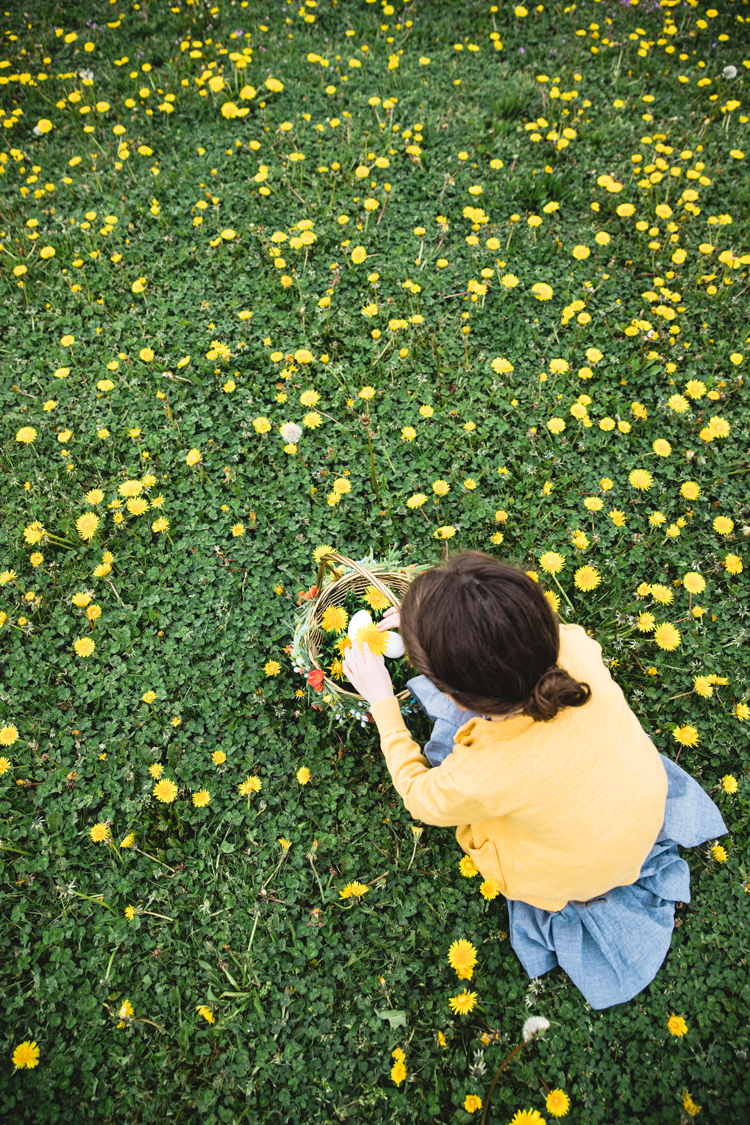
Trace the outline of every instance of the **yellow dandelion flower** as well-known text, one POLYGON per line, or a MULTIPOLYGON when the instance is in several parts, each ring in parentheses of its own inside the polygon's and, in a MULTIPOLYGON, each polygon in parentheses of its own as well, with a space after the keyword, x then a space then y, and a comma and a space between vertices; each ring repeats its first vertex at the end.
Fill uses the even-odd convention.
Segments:
POLYGON ((476 1004, 478 995, 476 992, 471 992, 464 990, 463 992, 449 998, 449 1005, 453 1013, 459 1015, 467 1015, 473 1010, 476 1004))
POLYGON ((553 575, 559 573, 565 565, 565 557, 556 552, 549 551, 542 554, 539 559, 539 564, 542 570, 553 575))
POLYGON ((363 596, 363 600, 369 604, 372 609, 376 611, 384 610, 391 605, 391 600, 376 587, 372 585, 367 587, 363 596))
POLYGON ((388 644, 388 637, 386 632, 381 632, 373 621, 359 628, 354 638, 361 651, 364 644, 367 643, 372 654, 376 656, 384 655, 386 649, 388 644))
POLYGON ((178 787, 172 780, 165 778, 158 781, 152 792, 156 799, 162 803, 168 804, 174 802, 178 793, 178 787))
POLYGON ((678 648, 681 642, 681 635, 679 631, 673 624, 666 622, 656 627, 654 634, 654 639, 659 647, 666 651, 672 652, 678 648))
POLYGON ((461 875, 467 878, 471 878, 475 876, 480 872, 474 861, 469 855, 464 855, 459 862, 459 870, 461 875))
POLYGON ((448 952, 448 962, 459 978, 468 980, 472 978, 474 967, 477 961, 477 950, 469 940, 461 939, 452 943, 448 952))

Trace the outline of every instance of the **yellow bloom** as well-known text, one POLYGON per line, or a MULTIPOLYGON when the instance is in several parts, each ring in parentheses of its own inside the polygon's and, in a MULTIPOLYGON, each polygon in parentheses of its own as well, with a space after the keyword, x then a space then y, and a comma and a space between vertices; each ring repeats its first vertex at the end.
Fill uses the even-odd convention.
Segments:
POLYGON ((466 1112, 471 1113, 481 1109, 483 1104, 481 1098, 476 1095, 467 1095, 464 1102, 464 1108, 466 1112))
POLYGON ((97 529, 100 523, 100 518, 92 512, 88 512, 76 519, 76 527, 81 538, 86 541, 90 541, 97 529))
POLYGON ((688 1026, 682 1016, 671 1015, 667 1022, 667 1030, 674 1036, 683 1036, 687 1034, 688 1026))
POLYGON ((15 725, 7 725, 0 728, 0 745, 8 747, 14 744, 18 740, 19 732, 15 725))
POLYGON ((546 1100, 546 1108, 549 1113, 556 1117, 560 1117, 565 1116, 568 1112, 570 1104, 570 1097, 559 1088, 549 1091, 546 1100))
POLYGON ((672 652, 678 648, 681 642, 681 635, 674 625, 668 622, 657 626, 654 632, 654 639, 659 647, 666 651, 672 652))
POLYGON ((556 552, 549 551, 542 554, 539 559, 539 564, 542 570, 553 575, 559 573, 563 568, 565 564, 565 557, 556 552))
POLYGON ((126 849, 132 847, 135 841, 135 833, 129 833, 124 837, 119 846, 126 849))
POLYGON ((376 587, 372 585, 367 587, 362 597, 365 602, 370 605, 371 608, 376 611, 384 610, 391 605, 391 600, 376 587))
POLYGON ((390 1071, 390 1076, 393 1082, 398 1086, 404 1081, 407 1075, 407 1071, 402 1059, 397 1059, 390 1071))
POLYGON ((15 1048, 12 1057, 13 1066, 17 1069, 22 1069, 26 1068, 31 1069, 37 1066, 39 1061, 39 1049, 35 1041, 24 1041, 15 1048))
POLYGON ((226 762, 226 752, 219 750, 212 752, 212 760, 215 765, 220 765, 226 762))
POLYGON ((376 656, 383 655, 388 644, 387 632, 381 632, 375 623, 371 622, 358 629, 354 639, 359 646, 361 651, 364 643, 367 643, 372 654, 376 656))
POLYGON ((449 998, 449 1006, 454 1014, 462 1015, 467 1015, 472 1011, 476 1004, 478 994, 474 992, 465 991, 449 998))
POLYGON ((694 689, 695 693, 704 698, 710 698, 713 694, 713 686, 709 677, 703 676, 698 676, 694 678, 694 689))
POLYGON ((278 675, 281 670, 281 666, 277 661, 269 660, 264 666, 264 672, 267 677, 278 675))
POLYGON ((346 629, 348 622, 348 614, 345 608, 338 606, 329 606, 324 610, 321 621, 321 626, 325 632, 335 631, 337 635, 346 629))
POLYGON ((477 950, 471 942, 464 939, 461 939, 452 943, 448 952, 448 960, 451 967, 456 972, 459 979, 472 979, 473 969, 477 961, 477 950))
POLYGON ((733 794, 737 792, 738 788, 738 784, 736 778, 732 775, 725 775, 721 780, 722 788, 729 794, 733 794))
POLYGON ((213 1024, 215 1021, 215 1017, 213 1011, 205 1005, 199 1005, 195 1009, 201 1017, 205 1019, 208 1023, 213 1024))
POLYGON ((726 556, 723 564, 727 572, 732 575, 737 575, 743 572, 743 564, 739 557, 731 553, 726 556))
POLYGON ((210 794, 208 790, 202 788, 192 795, 192 802, 193 806, 199 808, 206 807, 210 802, 210 794))
POLYGON ((353 897, 360 899, 368 892, 369 888, 365 885, 357 881, 355 881, 345 885, 345 886, 339 893, 340 899, 347 899, 353 897))
POLYGON ((178 787, 172 780, 165 778, 158 781, 152 792, 158 801, 165 804, 174 802, 178 793, 178 787))
POLYGON ((554 292, 551 286, 542 282, 538 282, 531 286, 531 291, 538 300, 550 300, 554 292))
POLYGON ((494 900, 500 893, 500 888, 498 882, 495 880, 491 879, 489 880, 484 880, 480 885, 480 893, 485 900, 490 901, 494 900))
POLYGON ((698 730, 689 724, 684 726, 675 728, 672 733, 675 740, 682 745, 690 747, 698 745, 700 738, 698 730))
POLYGON ((23 427, 16 433, 16 440, 20 443, 28 444, 33 442, 37 436, 37 431, 33 427, 27 426, 28 427, 23 427))
POLYGON ((711 847, 711 852, 712 858, 718 863, 727 862, 728 854, 725 848, 718 844, 711 847))
POLYGON ((310 770, 306 767, 301 767, 296 774, 296 779, 300 785, 305 785, 310 782, 311 776, 310 770))
POLYGON ((94 651, 95 647, 95 643, 89 636, 75 640, 73 647, 77 655, 81 657, 89 657, 94 651))
POLYGON ((192 448, 186 455, 185 460, 188 465, 192 466, 201 462, 202 458, 201 451, 196 448, 192 448))
POLYGON ((601 576, 599 572, 596 568, 589 566, 584 566, 577 569, 574 576, 574 583, 577 588, 583 592, 588 592, 597 588, 601 581, 601 576))
POLYGON ((475 876, 480 872, 470 855, 464 855, 459 862, 459 870, 461 875, 467 878, 471 878, 475 876))
POLYGON ((650 489, 653 482, 653 478, 652 474, 645 470, 639 469, 633 469, 629 475, 628 479, 631 485, 636 488, 644 491, 650 489))
POLYGON ((259 778, 255 776, 248 776, 245 782, 241 783, 238 787, 238 792, 244 796, 248 796, 261 790, 262 784, 259 778))
POLYGON ((110 836, 110 829, 105 823, 98 823, 93 825, 89 833, 90 837, 93 842, 105 842, 110 836))

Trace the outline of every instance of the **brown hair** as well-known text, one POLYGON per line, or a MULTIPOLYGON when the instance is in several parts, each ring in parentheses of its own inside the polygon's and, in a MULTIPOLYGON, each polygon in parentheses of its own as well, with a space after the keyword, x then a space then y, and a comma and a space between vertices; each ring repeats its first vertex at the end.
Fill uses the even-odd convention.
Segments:
POLYGON ((520 570, 479 552, 466 550, 453 555, 444 564, 416 576, 401 604, 401 632, 409 662, 440 690, 451 695, 460 706, 482 714, 506 715, 518 710, 538 721, 551 721, 561 708, 583 706, 591 697, 590 685, 577 681, 558 665, 560 646, 559 621, 541 587, 520 570))

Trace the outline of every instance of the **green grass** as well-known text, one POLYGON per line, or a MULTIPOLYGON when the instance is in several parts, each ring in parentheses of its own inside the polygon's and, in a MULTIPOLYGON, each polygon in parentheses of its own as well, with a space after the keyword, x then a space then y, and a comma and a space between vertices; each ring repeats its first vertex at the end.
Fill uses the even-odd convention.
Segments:
MULTIPOLYGON (((748 155, 747 17, 745 6, 557 4, 516 17, 513 5, 320 3, 315 7, 226 4, 28 4, 3 22, 0 284, 3 312, 0 447, 0 724, 8 766, 0 777, 4 971, 0 1123, 467 1122, 466 1095, 485 1093, 530 1013, 548 1018, 550 1030, 515 1056, 495 1089, 488 1120, 506 1123, 522 1108, 546 1112, 546 1089, 562 1088, 572 1100, 566 1122, 679 1124, 688 1090, 704 1122, 745 1123, 750 1102, 747 945, 749 756, 742 706, 748 699, 747 555, 748 155), (476 547, 536 570, 543 551, 563 553, 560 615, 590 629, 645 728, 716 800, 728 826, 723 863, 706 846, 688 852, 693 900, 679 910, 670 953, 652 985, 630 1003, 593 1013, 561 970, 530 983, 509 944, 507 908, 460 875, 453 833, 428 827, 418 840, 384 767, 373 727, 336 722, 288 659, 299 594, 315 581, 314 549, 327 543, 346 553, 428 563, 459 547, 476 547), (447 949, 459 937, 478 947, 475 1012, 454 1019, 447 1004, 457 988, 447 949), (680 646, 667 653, 635 625, 642 611, 679 628, 680 646), (287 454, 277 428, 314 410, 321 418, 287 454), (147 474, 150 511, 134 515, 118 487, 147 474), (39 1066, 14 1071, 12 1051, 29 1039, 40 1046, 39 1066), (179 788, 174 804, 155 801, 152 765, 179 788), (596 566, 602 584, 585 594, 573 582, 578 566, 596 566), (92 624, 70 598, 87 590, 102 613, 92 624), (668 404, 692 379, 703 383, 682 413, 668 404), (706 699, 693 690, 698 675, 727 677, 706 699), (86 511, 101 517, 90 542, 75 526, 86 511), (406 1082, 390 1080, 395 1048, 405 1050, 406 1082), (640 584, 667 586, 671 605, 637 592, 640 584), (338 895, 353 880, 369 885, 361 902, 338 895), (700 572, 707 588, 690 599, 685 573, 700 572), (634 468, 653 474, 647 492, 628 483, 634 468), (327 503, 336 478, 352 483, 337 505, 327 503), (687 1036, 669 1035, 669 1015, 685 1018, 687 1036), (35 545, 23 533, 37 520, 47 534, 35 545), (674 733, 690 725, 700 741, 683 746, 674 733), (315 243, 290 246, 308 220, 315 243), (91 840, 94 824, 108 826, 112 843, 91 840), (570 413, 582 394, 591 426, 570 413), (240 795, 246 777, 258 777, 261 791, 240 795), (726 420, 728 437, 713 436, 712 418, 726 420), (91 656, 75 654, 81 638, 95 640, 91 656), (554 293, 539 301, 530 287, 541 281, 554 293), (210 90, 208 67, 227 87, 210 90)), ((416 738, 429 736, 425 720, 409 717, 416 738)))

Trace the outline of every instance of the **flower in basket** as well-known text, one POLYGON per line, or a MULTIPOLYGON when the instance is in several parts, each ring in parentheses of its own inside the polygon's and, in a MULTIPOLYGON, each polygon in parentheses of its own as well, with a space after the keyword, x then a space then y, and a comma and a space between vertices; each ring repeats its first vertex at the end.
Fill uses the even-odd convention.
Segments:
POLYGON ((322 691, 325 677, 324 672, 320 669, 316 668, 308 673, 307 679, 308 681, 315 691, 322 691))
POLYGON ((346 609, 340 606, 328 606, 322 614, 321 625, 325 632, 335 631, 337 635, 346 629, 348 623, 349 617, 346 609))
POLYGON ((391 600, 375 586, 371 585, 367 587, 362 599, 367 602, 373 610, 377 611, 387 609, 391 604, 391 600))
POLYGON ((403 643, 399 634, 392 631, 380 631, 366 610, 362 610, 354 614, 349 624, 348 635, 352 642, 358 644, 360 649, 365 642, 369 645, 370 651, 377 656, 383 655, 391 659, 395 659, 403 655, 404 651, 403 643))

